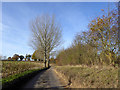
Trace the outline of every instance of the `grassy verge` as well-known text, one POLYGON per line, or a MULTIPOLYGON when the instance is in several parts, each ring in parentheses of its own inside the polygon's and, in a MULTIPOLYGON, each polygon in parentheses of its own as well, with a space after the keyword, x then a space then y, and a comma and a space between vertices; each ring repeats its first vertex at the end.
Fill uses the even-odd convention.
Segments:
POLYGON ((9 83, 16 79, 18 79, 20 77, 24 76, 33 72, 36 71, 41 70, 39 69, 33 69, 35 70, 30 70, 17 74, 12 75, 6 78, 3 78, 2 81, 3 86, 5 83, 9 83))
POLYGON ((2 78, 6 78, 12 75, 21 73, 22 72, 35 69, 41 69, 43 66, 43 64, 39 62, 32 62, 26 61, 28 62, 22 61, 2 61, 2 78))
POLYGON ((69 84, 70 83, 69 87, 74 88, 117 88, 118 82, 118 68, 110 67, 100 67, 102 68, 96 67, 92 67, 76 66, 78 67, 74 66, 55 66, 55 71, 59 73, 59 75, 62 75, 59 77, 62 77, 67 80, 69 84))
POLYGON ((36 61, 37 62, 23 61, 2 61, 2 72, 0 73, 2 77, 2 79, 0 79, 0 82, 2 82, 3 87, 8 87, 13 85, 13 87, 18 85, 15 83, 17 83, 21 84, 23 82, 27 81, 29 77, 31 78, 36 74, 38 73, 36 72, 40 72, 39 71, 44 69, 43 63, 38 62, 36 61), (20 83, 18 82, 22 82, 20 83))

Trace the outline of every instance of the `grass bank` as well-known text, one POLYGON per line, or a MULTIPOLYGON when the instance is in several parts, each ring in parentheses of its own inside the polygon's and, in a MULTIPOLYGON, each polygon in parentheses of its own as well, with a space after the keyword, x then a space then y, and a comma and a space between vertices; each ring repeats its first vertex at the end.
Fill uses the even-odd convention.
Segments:
POLYGON ((38 69, 26 71, 20 74, 17 74, 9 77, 2 80, 4 83, 2 83, 2 88, 3 90, 7 88, 21 88, 23 86, 31 79, 36 75, 41 72, 46 70, 49 68, 41 68, 43 69, 38 69))
POLYGON ((6 78, 3 78, 2 81, 3 86, 4 84, 12 82, 14 80, 24 76, 33 72, 40 70, 41 69, 33 69, 35 70, 30 70, 22 72, 21 73, 12 75, 6 78))
POLYGON ((1 75, 2 73, 2 78, 6 78, 10 76, 15 74, 19 74, 26 71, 36 69, 42 69, 40 68, 44 67, 42 63, 35 61, 37 62, 27 61, 2 61, 2 68, 1 75))
POLYGON ((36 61, 37 62, 25 61, 2 61, 2 69, 1 76, 2 74, 2 79, 0 79, 1 82, 2 80, 2 83, 3 87, 7 87, 16 83, 17 82, 19 82, 23 80, 21 79, 25 79, 30 76, 33 76, 33 72, 35 74, 37 72, 43 69, 44 69, 43 63, 38 62, 36 61))
POLYGON ((73 88, 117 88, 118 82, 118 70, 117 66, 116 68, 108 66, 101 67, 95 66, 90 67, 84 66, 55 66, 55 72, 58 73, 59 76, 66 82, 68 82, 65 84, 69 84, 68 87, 73 88))

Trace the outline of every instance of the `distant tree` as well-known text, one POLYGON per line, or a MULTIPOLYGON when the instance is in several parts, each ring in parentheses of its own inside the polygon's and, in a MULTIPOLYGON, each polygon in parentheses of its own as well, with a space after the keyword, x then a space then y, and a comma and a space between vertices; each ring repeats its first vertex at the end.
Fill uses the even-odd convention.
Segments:
POLYGON ((25 62, 27 59, 27 53, 25 56, 25 62))
POLYGON ((10 57, 8 57, 8 60, 12 60, 12 58, 10 57))
POLYGON ((12 59, 17 61, 19 59, 19 55, 18 54, 14 54, 12 58, 12 59))
POLYGON ((26 58, 27 56, 28 61, 30 61, 31 55, 27 55, 26 58))
POLYGON ((25 56, 21 55, 19 57, 21 62, 24 58, 24 57, 25 56))
POLYGON ((32 59, 34 59, 34 61, 37 61, 37 59, 35 55, 36 52, 35 51, 32 55, 32 59))
POLYGON ((43 60, 44 58, 44 54, 39 50, 35 50, 32 56, 32 60, 33 58, 36 62, 37 59, 43 60))

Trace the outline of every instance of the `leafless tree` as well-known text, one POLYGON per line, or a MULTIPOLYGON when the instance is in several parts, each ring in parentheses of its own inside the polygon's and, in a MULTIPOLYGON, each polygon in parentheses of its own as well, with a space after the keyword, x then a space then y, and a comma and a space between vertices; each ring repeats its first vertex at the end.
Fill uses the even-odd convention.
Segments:
POLYGON ((40 15, 42 16, 37 16, 33 21, 32 20, 30 24, 31 28, 30 26, 32 33, 32 37, 33 37, 31 41, 31 43, 32 47, 36 50, 38 50, 42 51, 43 54, 44 52, 44 58, 45 68, 46 66, 47 62, 49 67, 49 59, 51 51, 59 45, 60 45, 61 41, 61 36, 62 36, 61 32, 61 28, 60 26, 56 21, 54 15, 51 16, 47 15, 40 15))

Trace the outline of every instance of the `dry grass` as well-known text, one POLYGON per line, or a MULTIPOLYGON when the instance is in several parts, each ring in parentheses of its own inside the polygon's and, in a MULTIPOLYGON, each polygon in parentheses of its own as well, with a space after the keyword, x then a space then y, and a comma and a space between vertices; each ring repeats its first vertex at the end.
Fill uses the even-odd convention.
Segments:
POLYGON ((29 70, 35 69, 39 69, 40 67, 40 70, 43 66, 40 62, 36 62, 26 61, 2 61, 2 69, 1 74, 2 72, 2 78, 5 78, 9 76, 23 72, 29 70))
POLYGON ((74 88, 117 88, 118 82, 118 70, 117 66, 116 68, 108 66, 98 67, 100 66, 95 66, 89 67, 84 65, 83 67, 82 65, 76 66, 72 66, 66 65, 68 66, 55 66, 55 71, 59 73, 59 76, 61 76, 61 78, 67 79, 65 80, 69 83, 70 81, 71 83, 69 87, 74 88))

